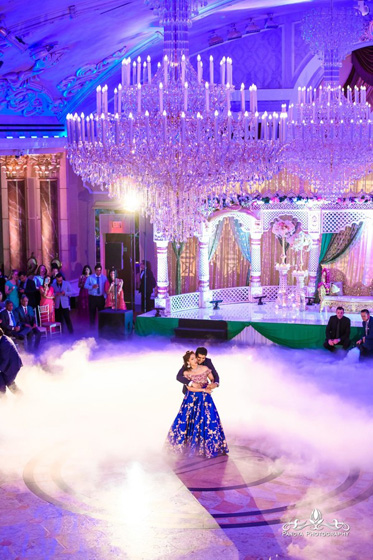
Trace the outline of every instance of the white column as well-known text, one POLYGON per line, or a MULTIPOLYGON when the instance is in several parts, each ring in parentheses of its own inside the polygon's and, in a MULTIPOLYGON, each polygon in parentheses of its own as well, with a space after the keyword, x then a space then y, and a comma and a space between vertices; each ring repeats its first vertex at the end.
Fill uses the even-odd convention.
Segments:
POLYGON ((261 278, 261 242, 262 232, 252 232, 250 235, 250 242, 251 262, 250 279, 251 295, 254 296, 262 295, 261 278))
POLYGON ((198 237, 198 243, 199 257, 198 261, 199 297, 199 308, 206 308, 211 299, 210 295, 209 278, 209 260, 208 256, 209 242, 209 235, 206 229, 202 235, 198 237))
POLYGON ((310 249, 308 269, 309 278, 308 287, 307 291, 309 296, 313 296, 315 292, 316 288, 316 281, 319 263, 320 252, 321 246, 321 235, 318 233, 310 233, 310 237, 312 238, 312 244, 310 249))
POLYGON ((167 255, 168 249, 168 241, 164 240, 155 241, 156 245, 157 259, 157 296, 155 300, 155 306, 162 308, 167 309, 167 305, 169 297, 168 292, 169 285, 168 272, 168 259, 167 255))

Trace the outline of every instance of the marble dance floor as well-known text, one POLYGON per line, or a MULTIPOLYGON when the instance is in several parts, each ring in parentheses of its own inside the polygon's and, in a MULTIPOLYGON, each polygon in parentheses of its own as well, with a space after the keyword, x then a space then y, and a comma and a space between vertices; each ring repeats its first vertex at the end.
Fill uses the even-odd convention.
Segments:
POLYGON ((228 345, 213 351, 224 382, 216 397, 230 447, 230 455, 208 460, 198 458, 173 461, 161 453, 154 453, 181 401, 180 386, 174 380, 182 348, 165 342, 160 348, 143 346, 143 339, 136 339, 127 350, 113 347, 92 351, 93 343, 80 342, 74 347, 57 347, 43 355, 40 366, 28 358, 18 381, 25 394, 17 398, 11 394, 0 402, 0 560, 141 560, 268 560, 281 559, 318 560, 371 560, 373 556, 373 463, 363 459, 371 446, 372 418, 370 372, 351 360, 346 362, 318 351, 296 351, 269 348, 244 351, 228 345), (162 358, 172 374, 164 393, 147 373, 162 358), (234 362, 236 371, 255 365, 253 379, 229 376, 228 366, 234 362), (309 525, 307 529, 284 533, 283 525, 296 519, 309 525), (302 378, 292 371, 290 359, 303 363, 302 378), (135 368, 145 386, 137 393, 139 382, 129 374, 135 368), (316 536, 311 531, 321 514, 324 520, 316 536), (336 519, 341 535, 321 534, 331 532, 336 519), (138 423, 145 413, 146 430, 138 423))

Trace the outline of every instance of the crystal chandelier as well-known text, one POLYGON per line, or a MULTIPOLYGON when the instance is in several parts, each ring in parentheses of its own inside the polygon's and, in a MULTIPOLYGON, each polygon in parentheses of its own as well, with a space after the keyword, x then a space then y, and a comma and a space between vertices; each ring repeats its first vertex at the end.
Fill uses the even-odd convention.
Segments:
POLYGON ((303 22, 303 37, 310 45, 311 52, 318 55, 324 67, 324 84, 318 88, 299 88, 297 104, 289 106, 288 135, 290 146, 287 156, 287 167, 289 171, 309 182, 312 189, 327 198, 334 199, 347 190, 353 182, 373 170, 372 148, 373 136, 370 105, 366 102, 366 88, 347 88, 346 95, 338 84, 339 70, 342 60, 352 45, 358 41, 362 34, 364 25, 361 14, 353 10, 336 10, 332 8, 325 10, 315 10, 306 15, 303 22))
POLYGON ((164 51, 162 60, 154 74, 150 58, 123 59, 121 82, 115 90, 113 112, 109 111, 107 86, 97 88, 97 112, 88 116, 67 115, 68 156, 75 172, 82 176, 84 180, 108 190, 110 196, 120 197, 135 186, 141 193, 143 210, 150 218, 158 233, 169 239, 182 241, 196 234, 207 217, 208 199, 232 192, 236 195, 245 194, 249 185, 269 179, 283 167, 287 112, 260 115, 257 111, 257 93, 255 85, 250 87, 250 107, 246 112, 244 85, 240 91, 241 110, 235 114, 231 110, 231 97, 234 90, 231 58, 222 58, 217 76, 212 55, 205 73, 200 56, 197 57, 197 72, 189 61, 188 27, 192 16, 198 8, 197 0, 158 0, 146 2, 157 10, 164 28, 164 51))

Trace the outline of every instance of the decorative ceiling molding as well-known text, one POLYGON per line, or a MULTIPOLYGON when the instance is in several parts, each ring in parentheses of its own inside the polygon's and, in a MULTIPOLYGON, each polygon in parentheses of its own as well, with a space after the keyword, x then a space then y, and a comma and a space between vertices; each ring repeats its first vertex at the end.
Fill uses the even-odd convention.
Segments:
POLYGON ((0 162, 1 166, 5 169, 7 179, 25 179, 27 175, 28 156, 0 156, 0 162))
POLYGON ((54 154, 50 154, 34 155, 30 156, 30 163, 36 175, 40 179, 51 179, 59 177, 60 164, 62 156, 61 152, 54 154))
POLYGON ((57 86, 58 90, 62 93, 65 98, 69 98, 75 96, 80 91, 107 71, 114 64, 118 64, 125 56, 127 47, 125 45, 111 55, 105 58, 96 64, 92 63, 85 64, 76 71, 74 75, 71 75, 62 80, 57 86))
POLYGON ((35 61, 33 65, 26 70, 18 72, 10 72, 3 75, 0 80, 0 111, 3 109, 20 113, 24 116, 31 116, 41 114, 47 111, 53 114, 61 112, 63 105, 67 102, 63 99, 55 99, 45 85, 41 81, 39 76, 46 70, 57 64, 69 49, 65 48, 56 49, 56 43, 52 44, 40 45, 30 49, 30 55, 35 61))

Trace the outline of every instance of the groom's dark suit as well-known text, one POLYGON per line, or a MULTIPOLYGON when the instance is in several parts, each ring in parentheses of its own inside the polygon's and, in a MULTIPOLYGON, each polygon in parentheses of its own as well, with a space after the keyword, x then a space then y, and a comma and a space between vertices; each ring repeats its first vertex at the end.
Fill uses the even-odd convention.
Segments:
POLYGON ((0 392, 4 393, 7 387, 13 383, 19 371, 22 366, 22 362, 16 347, 11 339, 4 335, 0 337, 0 392))
MULTIPOLYGON (((187 369, 183 366, 179 371, 177 375, 177 380, 181 383, 183 384, 183 393, 186 394, 187 390, 186 385, 187 385, 192 381, 183 375, 187 369)), ((214 378, 214 382, 218 384, 219 384, 219 376, 211 360, 211 359, 206 357, 202 365, 208 367, 211 371, 214 378)))
POLYGON ((324 347, 329 350, 333 350, 336 346, 330 346, 328 342, 329 340, 340 339, 338 345, 342 345, 345 350, 349 349, 350 343, 350 330, 351 322, 349 318, 344 316, 339 320, 336 314, 330 317, 328 324, 326 328, 326 339, 324 343, 324 347))

